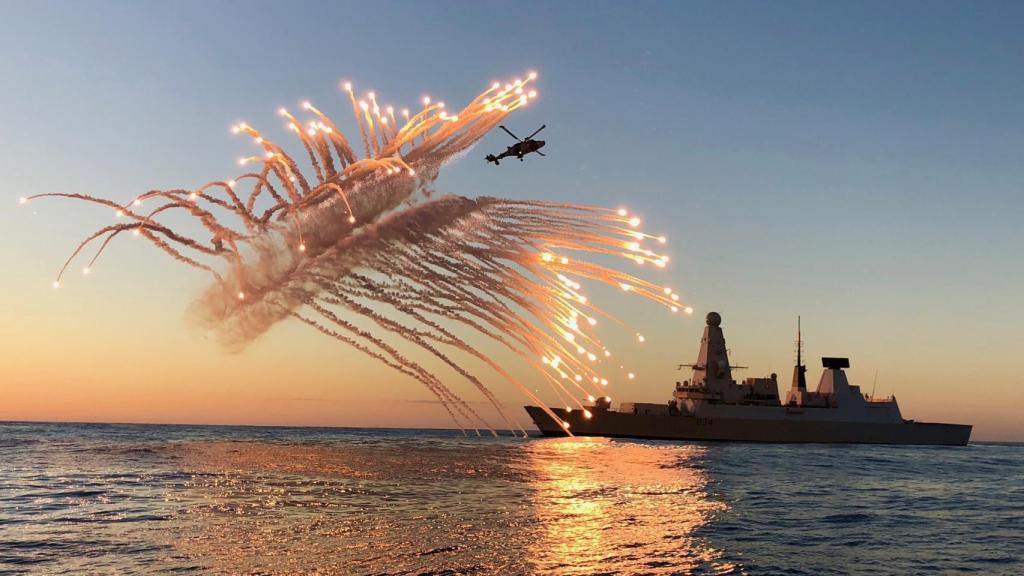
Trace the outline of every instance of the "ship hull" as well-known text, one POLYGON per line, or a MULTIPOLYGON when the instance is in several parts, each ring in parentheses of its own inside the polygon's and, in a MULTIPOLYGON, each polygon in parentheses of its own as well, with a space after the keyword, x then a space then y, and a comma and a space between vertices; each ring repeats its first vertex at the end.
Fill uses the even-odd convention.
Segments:
MULTIPOLYGON (((910 422, 859 422, 816 420, 797 417, 792 419, 722 418, 706 418, 682 415, 646 415, 600 410, 587 420, 579 409, 569 412, 560 408, 551 408, 555 415, 570 424, 569 429, 573 435, 651 439, 732 441, 790 443, 850 443, 928 445, 952 445, 963 446, 969 442, 972 425, 910 422)), ((542 433, 547 436, 567 436, 566 430, 539 406, 525 406, 526 410, 542 433)))

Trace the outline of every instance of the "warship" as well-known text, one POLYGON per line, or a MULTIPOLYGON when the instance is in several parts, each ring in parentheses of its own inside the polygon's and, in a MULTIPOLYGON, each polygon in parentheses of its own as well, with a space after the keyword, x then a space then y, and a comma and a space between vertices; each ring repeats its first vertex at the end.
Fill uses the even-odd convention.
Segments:
POLYGON ((777 374, 762 378, 748 378, 739 384, 733 379, 732 371, 740 367, 730 365, 720 314, 711 311, 707 316, 697 362, 684 366, 692 369, 692 378, 676 384, 672 399, 665 403, 622 402, 617 410, 612 410, 610 397, 599 398, 581 408, 559 408, 525 407, 537 427, 546 436, 591 436, 686 440, 709 440, 788 443, 852 443, 942 445, 967 445, 972 425, 918 422, 903 418, 895 396, 881 398, 862 393, 860 387, 850 384, 843 369, 850 367, 849 358, 822 357, 823 372, 815 392, 807 389, 800 331, 798 326, 797 358, 791 385, 784 398, 780 398, 777 374))

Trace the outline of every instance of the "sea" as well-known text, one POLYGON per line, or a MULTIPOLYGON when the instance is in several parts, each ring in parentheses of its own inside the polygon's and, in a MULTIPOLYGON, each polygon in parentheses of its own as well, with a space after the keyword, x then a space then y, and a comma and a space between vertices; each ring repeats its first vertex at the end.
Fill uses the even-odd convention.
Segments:
POLYGON ((99 424, 0 423, 0 574, 322 574, 363 575, 556 574, 560 575, 769 574, 1024 574, 1024 445, 977 442, 965 447, 913 447, 850 445, 790 445, 462 435, 460 431, 99 424))

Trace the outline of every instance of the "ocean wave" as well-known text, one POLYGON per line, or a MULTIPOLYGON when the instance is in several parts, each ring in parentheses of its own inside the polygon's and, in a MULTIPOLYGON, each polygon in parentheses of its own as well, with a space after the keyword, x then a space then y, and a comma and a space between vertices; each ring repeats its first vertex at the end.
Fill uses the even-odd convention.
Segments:
POLYGON ((951 572, 1024 573, 1024 486, 1019 482, 1024 453, 1020 446, 980 445, 949 449, 674 443, 593 439, 466 439, 447 432, 189 427, 18 425, 18 437, 4 439, 0 483, 0 573, 97 573, 430 574, 841 574, 855 570, 881 574, 951 572), (19 440, 35 431, 45 442, 19 440))

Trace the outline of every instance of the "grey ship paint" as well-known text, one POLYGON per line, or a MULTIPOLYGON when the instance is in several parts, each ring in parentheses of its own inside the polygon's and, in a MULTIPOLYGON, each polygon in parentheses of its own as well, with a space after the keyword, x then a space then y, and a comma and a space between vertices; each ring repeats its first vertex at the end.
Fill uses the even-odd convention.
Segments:
POLYGON ((776 374, 766 378, 749 378, 738 384, 733 378, 719 313, 711 312, 707 316, 698 359, 692 366, 692 379, 677 384, 671 400, 664 404, 624 402, 614 411, 608 399, 602 398, 584 410, 550 408, 562 422, 555 420, 538 406, 525 406, 526 410, 543 434, 553 436, 574 435, 660 439, 780 442, 967 445, 972 425, 915 422, 903 418, 895 397, 879 399, 861 392, 860 387, 850 384, 843 369, 850 366, 847 358, 822 358, 824 369, 815 392, 808 391, 800 347, 791 385, 784 399, 780 399, 776 374))

